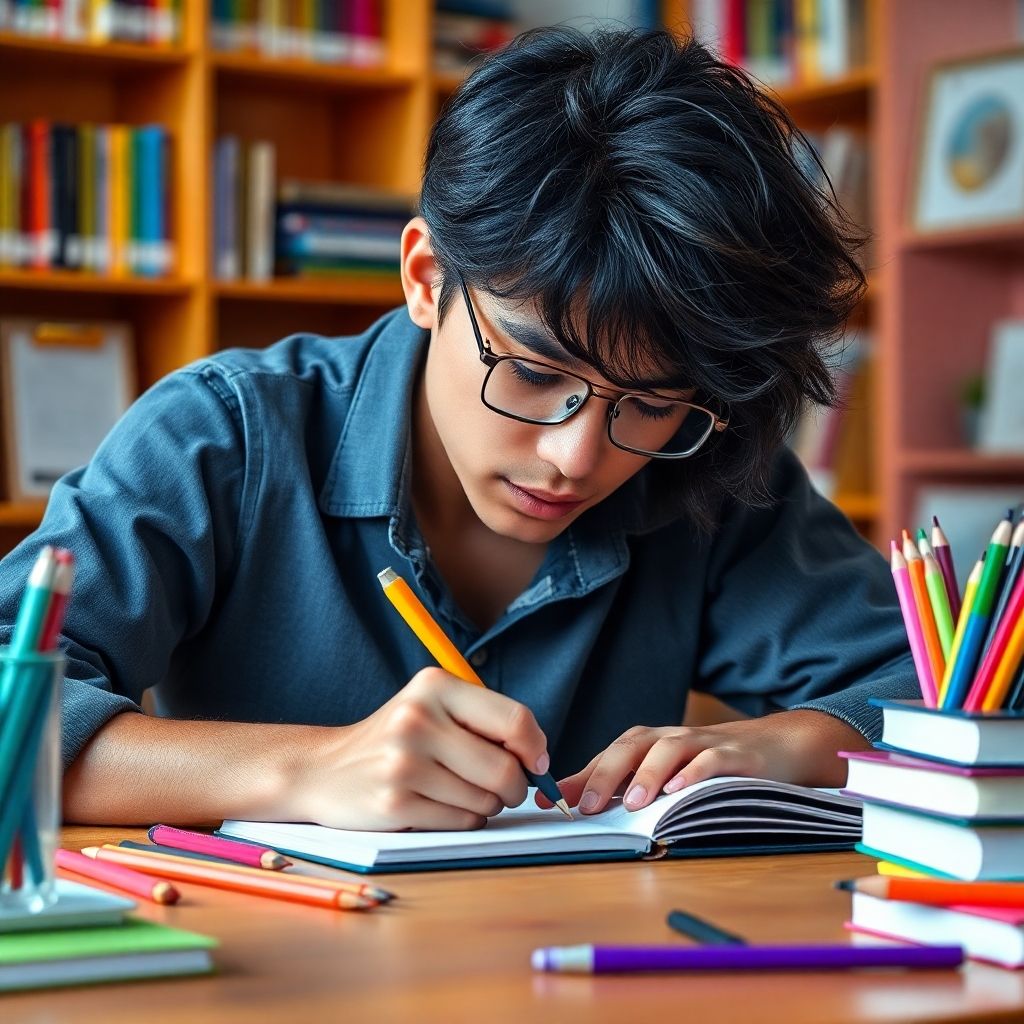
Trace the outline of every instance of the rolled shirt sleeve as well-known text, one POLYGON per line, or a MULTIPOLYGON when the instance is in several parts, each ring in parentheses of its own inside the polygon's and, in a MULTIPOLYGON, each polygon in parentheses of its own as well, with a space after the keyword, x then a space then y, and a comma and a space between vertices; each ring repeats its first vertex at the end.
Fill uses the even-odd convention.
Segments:
POLYGON ((786 449, 777 458, 771 488, 778 501, 767 509, 733 509, 727 514, 710 559, 697 686, 751 716, 782 709, 806 708, 826 712, 846 722, 874 742, 881 734, 881 710, 868 703, 868 697, 917 698, 920 693, 889 567, 877 551, 861 538, 838 509, 814 491, 800 462, 786 449))
POLYGON ((54 487, 41 526, 0 562, 0 641, 9 642, 24 583, 41 546, 48 544, 72 549, 76 560, 75 582, 60 642, 68 660, 63 696, 62 755, 65 770, 97 730, 119 713, 139 710, 143 693, 162 679, 175 648, 202 628, 210 613, 218 580, 229 572, 239 544, 240 514, 246 481, 246 452, 238 404, 224 375, 208 364, 196 364, 161 381, 138 400, 108 435, 89 464, 64 476, 54 487))

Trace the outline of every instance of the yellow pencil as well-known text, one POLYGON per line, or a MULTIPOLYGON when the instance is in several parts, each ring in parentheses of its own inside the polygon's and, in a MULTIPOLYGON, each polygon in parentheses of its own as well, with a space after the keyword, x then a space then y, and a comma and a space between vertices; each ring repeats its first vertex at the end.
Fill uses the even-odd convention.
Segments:
MULTIPOLYGON (((438 625, 408 585, 392 568, 388 567, 377 575, 385 594, 407 624, 443 669, 465 682, 484 687, 484 683, 438 625)), ((573 816, 554 779, 549 772, 542 775, 536 774, 523 767, 530 782, 538 787, 543 794, 569 818, 573 816)))
POLYGON ((975 563, 975 564, 966 582, 964 594, 951 649, 941 680, 937 706, 941 707, 952 673, 981 578, 983 570, 984 556, 975 563))

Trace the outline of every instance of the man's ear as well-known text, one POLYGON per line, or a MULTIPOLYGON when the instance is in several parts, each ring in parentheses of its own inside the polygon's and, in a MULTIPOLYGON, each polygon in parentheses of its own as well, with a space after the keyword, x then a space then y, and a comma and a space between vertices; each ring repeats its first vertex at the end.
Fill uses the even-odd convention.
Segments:
POLYGON ((439 293, 440 275, 432 252, 427 222, 421 217, 414 217, 406 226, 401 237, 401 280, 410 317, 417 326, 431 331, 436 325, 437 308, 436 299, 439 293))

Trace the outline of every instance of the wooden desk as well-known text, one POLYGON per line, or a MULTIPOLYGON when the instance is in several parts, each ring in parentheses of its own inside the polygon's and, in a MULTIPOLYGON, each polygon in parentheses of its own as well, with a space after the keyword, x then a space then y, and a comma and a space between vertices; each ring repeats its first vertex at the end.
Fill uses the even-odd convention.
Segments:
MULTIPOLYGON (((528 962, 536 946, 588 942, 686 942, 664 926, 666 911, 683 907, 758 941, 848 941, 843 925, 850 897, 831 888, 832 880, 862 874, 869 861, 853 853, 844 853, 378 876, 400 899, 369 914, 339 913, 182 884, 183 901, 175 907, 139 905, 143 917, 218 937, 218 974, 207 978, 143 982, 0 996, 0 1019, 7 1024, 106 1024, 135 1017, 150 1024, 274 1021, 289 1024, 326 1021, 363 1022, 566 1022, 579 1020, 627 1024, 668 1021, 821 1024, 827 1022, 1024 1021, 1024 974, 970 963, 961 971, 923 972, 615 977, 581 977, 533 974, 528 962)), ((74 848, 145 835, 139 830, 66 828, 64 845, 74 848)))

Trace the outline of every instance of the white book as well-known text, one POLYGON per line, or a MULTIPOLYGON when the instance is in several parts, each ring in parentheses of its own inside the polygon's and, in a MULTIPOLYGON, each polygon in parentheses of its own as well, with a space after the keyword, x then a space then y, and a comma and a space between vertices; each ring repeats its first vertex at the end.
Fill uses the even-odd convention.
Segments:
POLYGON ((1006 320, 995 325, 988 358, 985 401, 979 424, 979 447, 986 452, 1024 452, 1024 405, 1020 393, 1020 386, 1024 376, 1024 320, 1006 320))
POLYGON ((658 858, 667 854, 679 856, 850 848, 860 836, 860 803, 833 790, 812 789, 768 780, 726 777, 704 781, 658 799, 640 811, 628 812, 619 800, 599 815, 576 815, 570 822, 557 810, 538 810, 531 792, 521 806, 502 811, 478 831, 390 832, 339 830, 311 824, 224 821, 218 834, 265 845, 296 856, 358 871, 430 870, 434 868, 597 859, 658 858))
POLYGON ((963 881, 1024 879, 1024 820, 995 823, 973 823, 961 818, 949 817, 866 802, 863 808, 863 846, 868 853, 963 881))
POLYGON ((851 924, 854 928, 876 934, 929 945, 961 944, 969 957, 986 960, 1011 968, 1024 967, 1024 910, 988 907, 956 908, 931 906, 895 900, 880 899, 863 893, 854 893, 852 899, 851 924))
POLYGON ((955 817, 994 820, 1024 820, 1024 769, 1007 767, 991 768, 951 765, 887 751, 842 753, 848 760, 847 792, 859 797, 955 817))
POLYGON ((982 766, 1024 766, 1024 714, 1013 712, 975 714, 958 709, 942 710, 926 707, 922 701, 893 701, 870 697, 870 702, 883 709, 883 729, 880 747, 948 763, 982 766))
POLYGON ((39 911, 34 913, 9 907, 0 906, 0 934, 25 931, 62 929, 78 927, 95 927, 120 924, 126 913, 136 907, 136 903, 132 900, 59 877, 55 882, 57 897, 56 901, 39 911))

